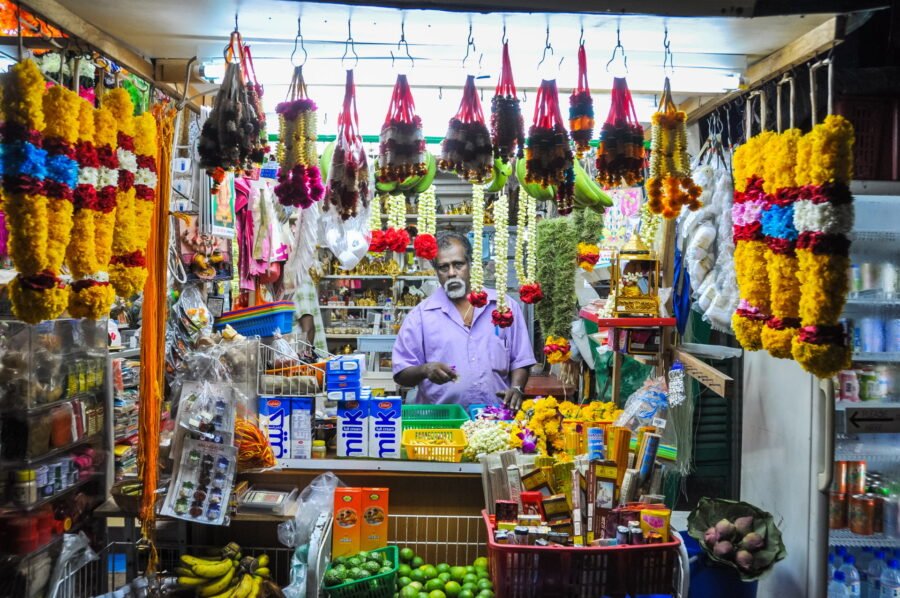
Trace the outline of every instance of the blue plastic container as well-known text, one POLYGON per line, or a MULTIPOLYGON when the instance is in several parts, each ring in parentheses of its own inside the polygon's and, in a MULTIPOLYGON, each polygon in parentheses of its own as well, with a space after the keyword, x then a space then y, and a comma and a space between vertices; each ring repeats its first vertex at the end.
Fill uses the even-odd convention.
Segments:
POLYGON ((217 322, 213 328, 217 331, 224 329, 226 325, 230 325, 235 331, 244 336, 272 337, 277 330, 283 335, 292 332, 294 312, 291 308, 290 310, 270 312, 262 315, 238 319, 233 321, 217 322))
POLYGON ((681 534, 690 560, 690 583, 689 598, 709 598, 715 596, 726 596, 730 598, 757 598, 758 582, 745 582, 741 580, 737 571, 731 568, 722 566, 709 560, 699 543, 684 530, 681 534))

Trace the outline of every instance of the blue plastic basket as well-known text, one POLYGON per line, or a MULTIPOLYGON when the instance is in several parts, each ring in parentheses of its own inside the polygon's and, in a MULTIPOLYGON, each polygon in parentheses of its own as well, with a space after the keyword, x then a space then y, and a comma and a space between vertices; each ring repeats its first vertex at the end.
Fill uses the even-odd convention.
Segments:
POLYGON ((217 322, 214 327, 216 331, 224 329, 226 325, 230 325, 238 333, 245 336, 252 336, 269 337, 274 335, 277 330, 283 335, 292 332, 294 315, 293 309, 271 312, 261 315, 248 317, 225 322, 217 322))

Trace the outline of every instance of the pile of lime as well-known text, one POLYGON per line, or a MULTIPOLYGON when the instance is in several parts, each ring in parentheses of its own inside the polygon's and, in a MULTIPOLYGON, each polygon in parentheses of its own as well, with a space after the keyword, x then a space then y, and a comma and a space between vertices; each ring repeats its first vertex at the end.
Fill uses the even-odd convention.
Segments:
MULTIPOLYGON (((365 580, 384 573, 390 573, 394 570, 391 561, 383 552, 361 552, 353 556, 336 558, 325 573, 324 580, 325 587, 335 587, 347 582, 365 580)), ((378 589, 381 580, 373 579, 369 582, 371 590, 378 589)))
POLYGON ((446 563, 434 565, 428 564, 410 548, 404 548, 400 550, 400 564, 398 568, 397 591, 394 598, 494 598, 494 590, 488 569, 488 560, 484 557, 478 557, 470 566, 452 566, 446 563))

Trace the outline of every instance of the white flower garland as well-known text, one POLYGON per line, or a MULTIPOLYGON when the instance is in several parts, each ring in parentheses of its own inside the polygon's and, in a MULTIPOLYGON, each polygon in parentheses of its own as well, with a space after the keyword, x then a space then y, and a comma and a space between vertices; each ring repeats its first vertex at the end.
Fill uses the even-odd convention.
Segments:
POLYGON ((82 167, 79 171, 77 185, 88 185, 96 187, 98 182, 100 179, 100 169, 93 167, 82 167))
POLYGON ((800 200, 794 204, 794 225, 798 233, 809 232, 819 232, 830 235, 837 234, 847 234, 852 230, 854 219, 854 212, 853 205, 849 203, 836 205, 829 202, 815 204, 809 200, 800 200))
POLYGON ((484 210, 484 189, 482 185, 472 185, 472 212, 473 224, 472 228, 473 232, 473 260, 470 277, 471 289, 472 292, 482 292, 484 282, 483 261, 482 263, 483 240, 484 210))
POLYGON ((129 150, 124 149, 120 147, 121 148, 117 148, 117 154, 119 165, 119 171, 128 171, 134 174, 138 172, 137 159, 135 153, 129 150))
POLYGON ((517 282, 520 287, 528 282, 527 271, 527 267, 525 261, 525 249, 528 231, 528 209, 529 197, 524 188, 520 188, 519 201, 517 216, 517 225, 515 249, 515 269, 517 278, 517 282))
POLYGON ((157 185, 157 174, 147 168, 139 168, 136 173, 134 183, 136 185, 143 185, 155 189, 157 185))
POLYGON ((494 239, 495 277, 495 284, 497 292, 497 310, 502 313, 507 310, 506 297, 506 289, 508 277, 508 243, 509 239, 508 222, 508 196, 502 191, 494 204, 494 211, 495 233, 494 239))
POLYGON ((101 166, 99 169, 99 176, 96 185, 98 191, 105 187, 118 187, 119 172, 118 168, 112 168, 101 166))
POLYGON ((380 231, 382 228, 382 201, 385 200, 390 201, 390 196, 384 193, 379 193, 370 204, 370 208, 369 229, 372 231, 380 231))
POLYGON ((426 234, 435 235, 436 231, 436 198, 435 187, 432 183, 427 190, 419 194, 418 199, 418 226, 420 234, 426 234))
POLYGON ((388 220, 387 224, 388 228, 405 229, 406 221, 406 207, 405 196, 399 193, 388 196, 388 220))
POLYGON ((528 196, 527 246, 526 265, 526 275, 528 284, 533 284, 536 279, 536 247, 537 249, 536 238, 537 229, 536 220, 536 199, 532 197, 528 196))

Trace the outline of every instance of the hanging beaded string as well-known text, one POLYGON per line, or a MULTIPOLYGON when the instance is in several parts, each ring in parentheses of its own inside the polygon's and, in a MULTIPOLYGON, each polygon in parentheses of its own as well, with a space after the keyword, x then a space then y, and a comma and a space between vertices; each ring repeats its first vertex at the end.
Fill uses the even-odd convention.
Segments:
POLYGON ((436 231, 436 195, 433 183, 427 190, 419 194, 418 199, 418 222, 419 234, 427 234, 434 235, 436 231))
POLYGON ((369 230, 374 231, 380 231, 382 228, 382 202, 388 200, 389 196, 386 194, 379 193, 370 204, 369 230))
POLYGON ((532 197, 528 196, 527 209, 527 243, 526 266, 526 275, 528 283, 535 283, 537 262, 536 255, 536 237, 537 233, 536 214, 536 199, 532 197))
POLYGON ((668 373, 668 402, 670 407, 675 407, 681 404, 685 401, 684 369, 682 364, 676 360, 668 373))
POLYGON ((529 281, 525 259, 525 250, 528 233, 528 204, 530 197, 523 189, 519 195, 519 203, 517 213, 517 225, 515 249, 515 267, 517 283, 520 287, 529 281))
POLYGON ((399 193, 388 196, 388 220, 387 224, 388 228, 405 229, 405 224, 406 208, 404 195, 399 193))

